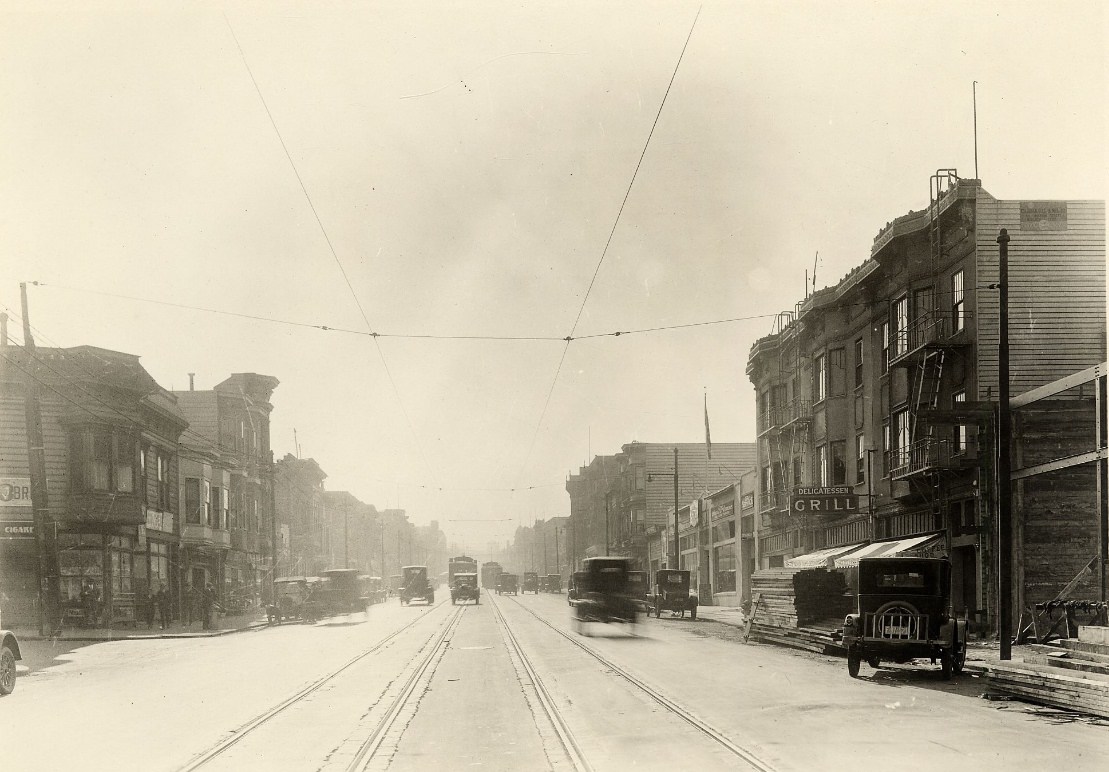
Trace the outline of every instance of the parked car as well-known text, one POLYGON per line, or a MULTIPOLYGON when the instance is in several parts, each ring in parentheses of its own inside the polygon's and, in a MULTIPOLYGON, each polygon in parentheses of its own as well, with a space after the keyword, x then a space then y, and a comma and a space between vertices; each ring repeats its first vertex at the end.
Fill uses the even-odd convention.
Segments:
POLYGON ((400 604, 405 605, 415 600, 423 600, 429 605, 434 604, 434 592, 428 580, 426 566, 413 566, 404 566, 403 571, 404 582, 399 594, 400 604))
POLYGON ((628 572, 631 564, 629 559, 618 557, 594 557, 583 560, 584 575, 576 578, 575 584, 580 597, 574 606, 572 621, 575 631, 583 635, 590 635, 590 629, 586 626, 591 623, 626 623, 634 627, 639 614, 639 604, 632 595, 634 591, 628 580, 628 572))
POLYGON ((524 572, 521 590, 523 592, 532 592, 538 595, 539 589, 539 580, 537 572, 524 572))
POLYGON ((270 623, 278 623, 295 619, 312 622, 319 618, 320 612, 318 601, 312 599, 313 587, 321 581, 315 577, 279 577, 273 581, 274 601, 267 606, 267 617, 270 623))
POLYGON ((509 594, 518 595, 518 579, 516 575, 508 573, 501 573, 498 578, 496 590, 497 594, 509 594))
POLYGON ((393 575, 389 577, 387 596, 399 596, 401 588, 403 587, 403 576, 398 574, 399 575, 393 575))
POLYGON ((384 582, 381 577, 373 576, 364 576, 360 578, 363 584, 363 592, 368 598, 371 604, 381 603, 385 601, 387 596, 387 590, 384 582))
POLYGON ((661 569, 656 572, 655 590, 653 594, 648 597, 648 604, 654 611, 656 618, 660 618, 663 610, 679 614, 684 617, 687 611, 693 620, 697 619, 698 600, 696 595, 690 591, 690 572, 686 570, 672 569, 661 569))
POLYGON ((320 581, 313 589, 311 600, 316 603, 321 617, 367 611, 370 599, 364 594, 364 585, 360 580, 360 575, 357 569, 334 568, 321 572, 320 581))
POLYGON ((573 606, 579 599, 579 589, 586 575, 585 572, 572 572, 568 585, 567 597, 568 605, 573 606))
POLYGON ((862 661, 877 669, 883 660, 902 663, 918 658, 929 658, 934 665, 939 660, 943 677, 947 679, 963 670, 966 656, 967 620, 954 617, 951 604, 951 568, 948 559, 895 557, 860 558, 858 568, 859 588, 856 613, 846 615, 842 636, 843 645, 848 650, 848 669, 851 677, 858 677, 862 661))
POLYGON ((557 574, 549 574, 543 577, 544 583, 544 591, 552 593, 562 593, 561 579, 561 575, 557 574))
POLYGON ((456 573, 454 576, 454 582, 451 587, 451 594, 452 604, 456 604, 460 602, 470 600, 476 604, 480 604, 480 589, 478 586, 478 575, 475 571, 474 573, 456 573))
POLYGON ((17 667, 16 662, 22 659, 18 640, 13 632, 6 630, 0 629, 0 695, 11 694, 15 687, 17 676, 17 667))

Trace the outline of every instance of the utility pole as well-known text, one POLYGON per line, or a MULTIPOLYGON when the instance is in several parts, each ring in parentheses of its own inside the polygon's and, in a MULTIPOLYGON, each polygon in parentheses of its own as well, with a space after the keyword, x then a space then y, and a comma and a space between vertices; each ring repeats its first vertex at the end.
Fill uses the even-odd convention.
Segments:
POLYGON ((1010 239, 1006 229, 1002 228, 996 241, 999 245, 999 310, 998 375, 999 416, 998 431, 998 476, 999 626, 1000 660, 1011 660, 1012 626, 1012 527, 1011 506, 1012 502, 1010 460, 1011 416, 1009 402, 1008 279, 1008 246, 1010 239))
POLYGON ((381 557, 381 563, 380 570, 382 575, 383 581, 388 582, 388 576, 386 570, 385 541, 385 526, 384 517, 383 513, 380 517, 380 535, 381 557))
POLYGON ((26 283, 21 283, 21 309, 23 321, 25 360, 25 415, 31 495, 35 540, 39 558, 39 636, 55 629, 58 621, 59 583, 59 563, 54 525, 49 518, 48 492, 43 435, 36 361, 36 349, 30 326, 26 283))
POLYGON ((268 453, 267 475, 269 483, 270 525, 271 565, 267 585, 269 603, 276 603, 276 597, 274 593, 274 580, 277 575, 278 563, 278 552, 276 510, 276 469, 273 459, 272 448, 268 453))
POLYGON ((543 561, 544 575, 548 574, 547 554, 546 539, 546 532, 544 528, 543 537, 543 561))
POLYGON ((344 508, 344 568, 349 568, 349 501, 344 508))
POLYGON ((555 550, 556 554, 555 565, 556 571, 554 572, 561 576, 559 553, 559 530, 557 527, 555 530, 555 550))
POLYGON ((674 458, 673 485, 674 506, 673 523, 674 527, 673 550, 673 564, 671 567, 675 569, 679 568, 679 559, 680 555, 679 544, 678 502, 679 496, 678 463, 678 448, 676 445, 673 450, 674 458))
POLYGON ((609 535, 610 522, 609 501, 609 493, 606 491, 605 498, 605 555, 609 556, 610 552, 610 548, 609 544, 610 540, 609 535))

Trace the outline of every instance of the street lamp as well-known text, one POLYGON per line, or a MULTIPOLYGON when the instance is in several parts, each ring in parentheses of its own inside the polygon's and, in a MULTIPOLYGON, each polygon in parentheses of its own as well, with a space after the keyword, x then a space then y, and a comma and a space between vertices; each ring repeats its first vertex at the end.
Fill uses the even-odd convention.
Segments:
POLYGON ((678 569, 679 563, 678 530, 679 526, 678 519, 679 484, 678 477, 678 447, 673 447, 674 465, 674 469, 673 473, 662 473, 656 472, 648 475, 648 481, 652 481, 655 476, 662 477, 671 476, 673 479, 673 496, 674 502, 673 521, 674 533, 671 568, 678 569))

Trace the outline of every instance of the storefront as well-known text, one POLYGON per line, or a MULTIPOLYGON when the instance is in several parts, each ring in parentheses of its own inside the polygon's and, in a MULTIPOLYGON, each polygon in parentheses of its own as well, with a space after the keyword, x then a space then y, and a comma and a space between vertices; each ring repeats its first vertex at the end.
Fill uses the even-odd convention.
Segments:
POLYGON ((60 530, 57 537, 60 584, 60 604, 63 621, 88 627, 127 625, 135 623, 139 613, 136 600, 135 571, 135 560, 137 545, 136 529, 123 526, 107 527, 100 530, 60 530))

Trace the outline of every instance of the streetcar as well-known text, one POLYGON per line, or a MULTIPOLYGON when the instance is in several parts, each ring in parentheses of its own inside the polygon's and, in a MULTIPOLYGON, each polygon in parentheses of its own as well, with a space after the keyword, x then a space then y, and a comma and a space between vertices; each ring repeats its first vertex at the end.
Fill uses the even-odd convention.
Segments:
POLYGON ((461 556, 451 557, 448 561, 447 584, 448 588, 454 586, 455 576, 460 573, 470 573, 477 574, 478 570, 478 565, 476 559, 462 554, 461 556))
POLYGON ((434 592, 428 580, 426 566, 413 565, 402 568, 404 581, 399 593, 400 604, 405 605, 415 600, 424 600, 428 606, 434 603, 434 592))
POLYGON ((497 578, 503 571, 502 565, 497 562, 485 562, 481 568, 481 588, 487 590, 494 590, 497 585, 497 578))

